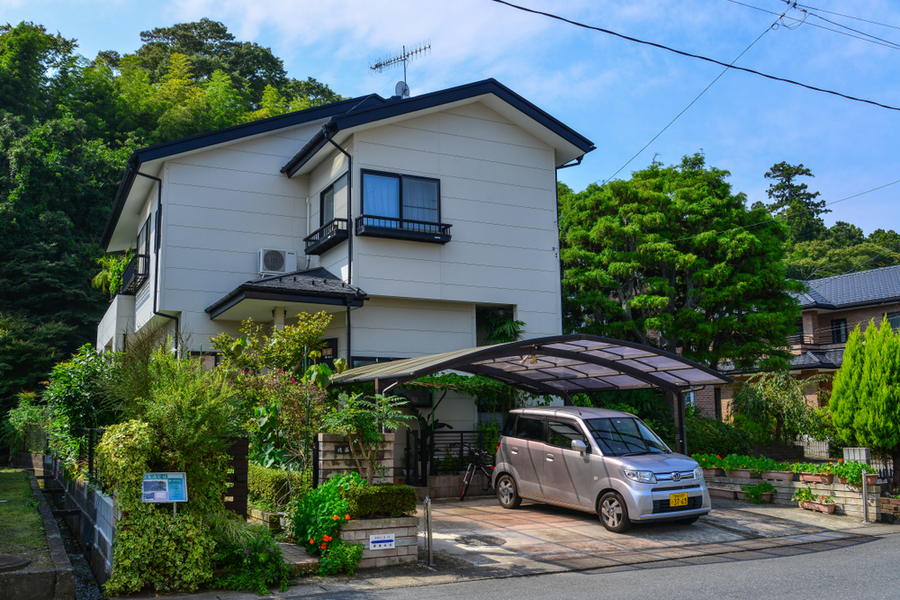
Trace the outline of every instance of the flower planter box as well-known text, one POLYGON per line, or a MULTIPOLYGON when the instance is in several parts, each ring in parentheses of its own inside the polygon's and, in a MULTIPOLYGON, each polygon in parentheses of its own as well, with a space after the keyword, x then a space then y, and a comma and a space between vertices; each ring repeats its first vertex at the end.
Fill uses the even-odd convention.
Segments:
POLYGON ((813 483, 832 484, 834 479, 834 474, 823 474, 801 473, 800 476, 800 482, 813 483))
POLYGON ((788 482, 793 481, 793 472, 789 471, 765 471, 761 473, 762 480, 775 481, 783 481, 788 482))
POLYGON ((415 517, 402 517, 398 518, 351 520, 343 524, 340 535, 341 539, 350 542, 360 542, 363 546, 363 556, 357 568, 365 568, 389 566, 405 564, 416 564, 418 559, 418 531, 419 519, 415 517), (371 536, 388 534, 393 536, 394 548, 371 548, 370 543, 371 536))
POLYGON ((737 500, 741 500, 745 501, 746 499, 746 492, 742 490, 735 490, 735 495, 737 500))
POLYGON ((703 468, 703 473, 705 478, 711 478, 720 476, 723 474, 723 470, 719 468, 703 468))
MULTIPOLYGON (((874 474, 866 474, 866 482, 867 486, 873 486, 877 485, 878 481, 878 475, 873 473, 874 474)), ((860 484, 850 484, 846 479, 842 477, 838 477, 839 483, 846 485, 854 485, 858 486, 860 484)))
POLYGON ((709 495, 712 497, 726 499, 735 499, 735 490, 727 488, 713 487, 708 487, 709 495))
POLYGON ((754 473, 753 469, 745 469, 736 469, 727 471, 727 477, 746 479, 750 479, 754 478, 754 473))
POLYGON ((799 502, 799 505, 802 509, 820 512, 827 514, 831 514, 834 513, 836 504, 830 503, 806 502, 799 502))

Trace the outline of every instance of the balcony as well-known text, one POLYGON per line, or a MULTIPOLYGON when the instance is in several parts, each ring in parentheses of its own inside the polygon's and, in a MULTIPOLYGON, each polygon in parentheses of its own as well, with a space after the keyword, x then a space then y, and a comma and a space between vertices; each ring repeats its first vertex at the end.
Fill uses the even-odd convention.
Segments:
POLYGON ((348 238, 349 234, 348 229, 348 219, 333 219, 305 238, 305 254, 310 255, 320 255, 348 238))
POLYGON ((356 227, 355 231, 357 236, 365 236, 416 241, 446 245, 451 239, 450 232, 450 225, 438 223, 369 215, 362 215, 356 219, 356 227))
POLYGON ((149 255, 145 254, 138 254, 133 256, 123 272, 122 279, 122 284, 118 293, 124 295, 135 295, 137 291, 149 277, 149 255))

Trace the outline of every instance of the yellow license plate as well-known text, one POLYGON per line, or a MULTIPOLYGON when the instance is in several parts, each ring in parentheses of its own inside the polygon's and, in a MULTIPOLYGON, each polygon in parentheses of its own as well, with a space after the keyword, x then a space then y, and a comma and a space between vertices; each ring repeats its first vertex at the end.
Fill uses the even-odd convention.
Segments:
POLYGON ((670 506, 687 506, 688 502, 688 493, 676 493, 670 494, 670 498, 669 500, 670 506))

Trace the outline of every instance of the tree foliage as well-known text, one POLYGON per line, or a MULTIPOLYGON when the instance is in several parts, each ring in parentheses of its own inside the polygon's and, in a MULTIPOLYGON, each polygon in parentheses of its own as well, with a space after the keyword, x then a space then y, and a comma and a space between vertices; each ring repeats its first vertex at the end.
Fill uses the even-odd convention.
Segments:
POLYGON ((771 168, 764 176, 774 180, 767 191, 767 195, 773 202, 768 207, 769 212, 788 224, 789 239, 792 244, 811 241, 817 239, 823 235, 825 228, 821 215, 832 212, 825 208, 825 201, 815 200, 821 193, 809 191, 806 183, 800 183, 795 180, 799 177, 813 177, 812 171, 802 165, 790 165, 783 161, 771 168))
POLYGON ((763 207, 747 208, 744 194, 732 194, 726 171, 706 166, 702 155, 686 156, 680 165, 666 167, 657 162, 633 174, 629 181, 614 181, 602 186, 592 185, 578 195, 561 185, 560 200, 565 329, 630 340, 676 352, 715 369, 721 361, 731 361, 738 367, 749 367, 761 360, 762 367, 786 365, 785 339, 792 333, 799 308, 790 293, 801 290, 801 285, 785 279, 783 225, 771 218, 763 207))
POLYGON ((884 319, 879 328, 872 319, 863 335, 857 326, 848 338, 841 367, 834 377, 832 393, 829 405, 833 424, 841 438, 848 443, 857 443, 891 455, 894 463, 894 487, 900 486, 900 405, 900 334, 894 332, 888 320, 884 319))
POLYGON ((818 393, 820 384, 830 377, 826 375, 819 375, 804 379, 797 379, 785 370, 772 372, 764 372, 756 374, 740 386, 731 403, 732 413, 752 419, 770 430, 773 439, 780 443, 788 443, 803 435, 808 435, 819 439, 824 437, 825 431, 824 423, 819 413, 807 400, 807 393, 818 393))

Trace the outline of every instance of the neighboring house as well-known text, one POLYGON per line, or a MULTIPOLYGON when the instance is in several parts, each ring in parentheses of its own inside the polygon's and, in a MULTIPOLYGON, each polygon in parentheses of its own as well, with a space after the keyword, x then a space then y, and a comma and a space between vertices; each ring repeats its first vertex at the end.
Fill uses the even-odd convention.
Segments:
MULTIPOLYGON (((524 321, 526 338, 561 334, 561 299, 556 187, 556 169, 575 163, 595 147, 590 141, 493 79, 409 98, 370 95, 137 150, 129 160, 102 243, 107 251, 136 250, 121 292, 113 300, 98 328, 98 348, 122 350, 130 333, 158 325, 180 333, 190 350, 213 362, 209 339, 222 331, 237 336, 241 321, 248 318, 277 328, 291 323, 299 312, 329 311, 333 317, 327 335, 331 356, 348 358, 351 365, 457 350, 477 345, 476 308, 487 307, 524 321)), ((450 406, 438 417, 459 429, 471 429, 479 417, 471 401, 450 406)))
MULTIPOLYGON (((790 338, 793 357, 790 371, 796 377, 805 379, 817 374, 833 374, 841 365, 848 335, 858 325, 863 332, 873 318, 877 327, 886 317, 895 329, 900 329, 900 265, 808 281, 809 291, 797 297, 803 311, 795 335, 790 338)), ((720 418, 732 396, 731 385, 719 388, 703 390, 695 394, 695 405, 706 414, 720 418)), ((808 401, 815 406, 824 406, 827 402, 827 394, 819 395, 812 387, 808 393, 808 401)), ((751 374, 725 370, 725 372, 738 380, 746 380, 751 374)), ((822 383, 823 390, 831 391, 831 380, 822 383)))

